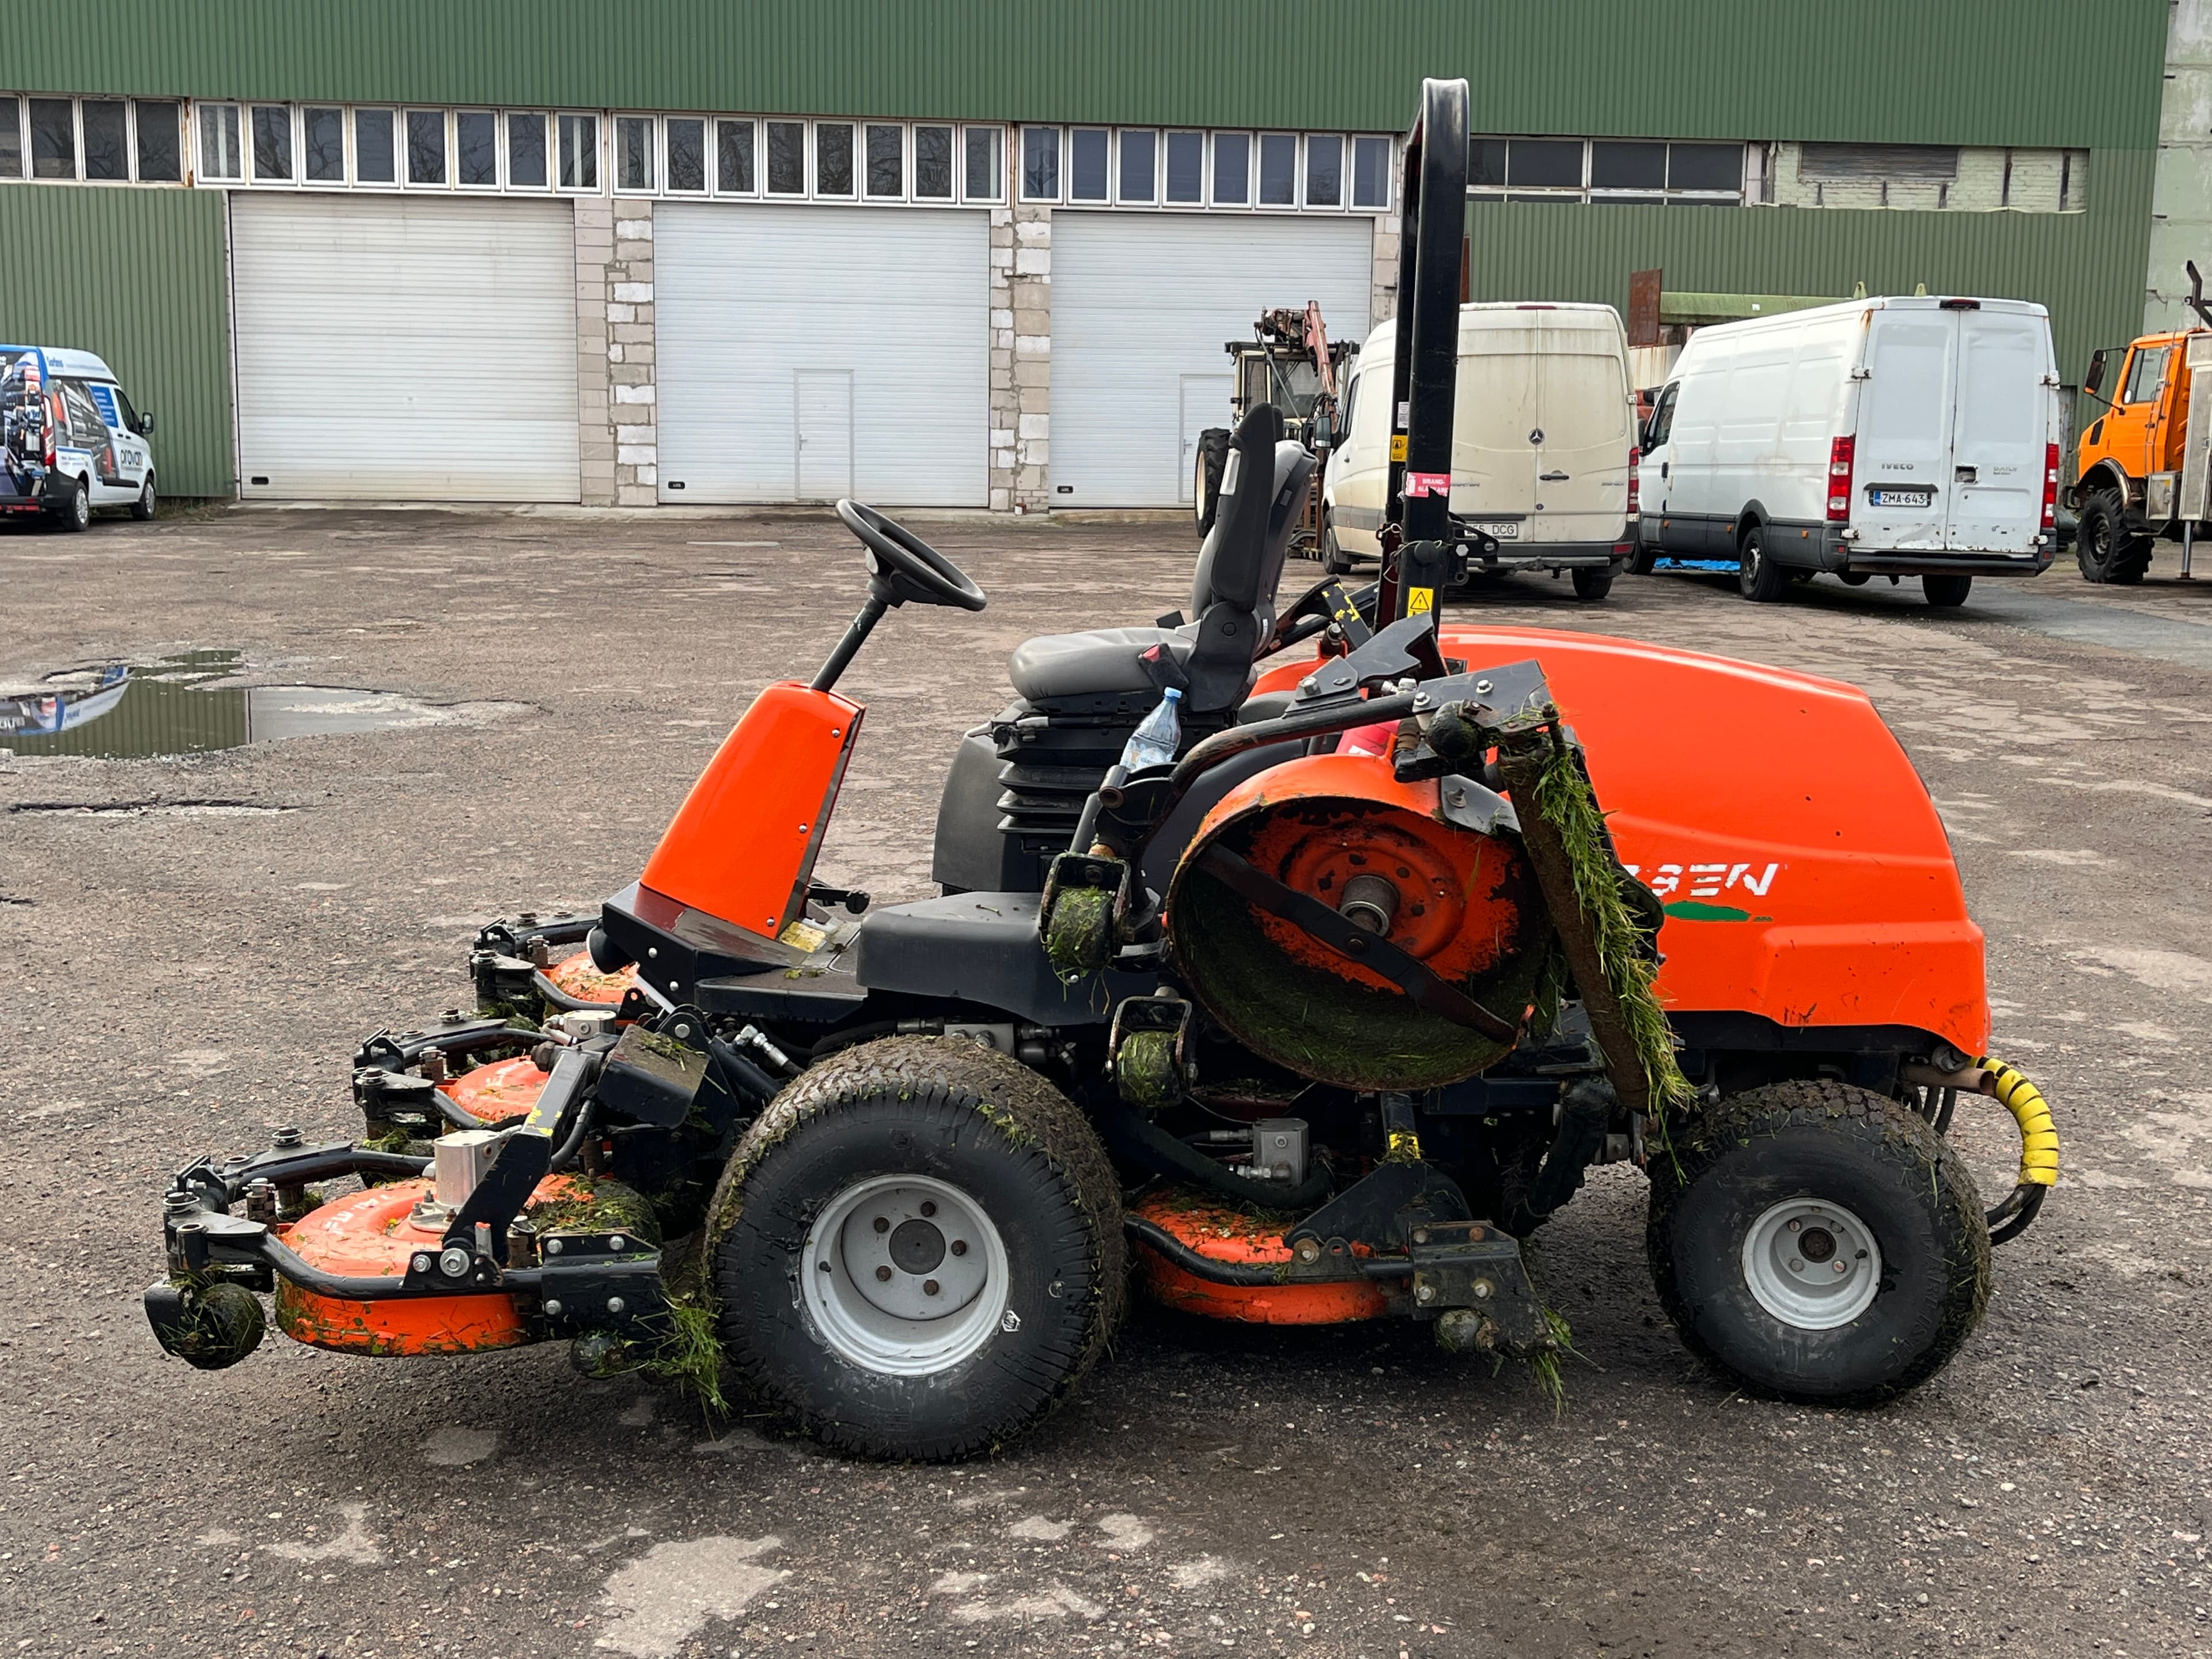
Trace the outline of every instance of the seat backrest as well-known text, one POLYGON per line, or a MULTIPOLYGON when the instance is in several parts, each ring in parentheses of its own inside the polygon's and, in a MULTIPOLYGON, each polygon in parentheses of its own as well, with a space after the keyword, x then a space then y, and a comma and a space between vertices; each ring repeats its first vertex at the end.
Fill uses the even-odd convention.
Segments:
POLYGON ((1273 628, 1276 591, 1291 541, 1301 520, 1316 461, 1301 446, 1284 439, 1280 410, 1263 404, 1241 422, 1224 472, 1220 507, 1194 573, 1190 616, 1200 626, 1189 664, 1189 710, 1197 714, 1236 707, 1249 682, 1251 665, 1273 628), (1243 487, 1250 479, 1266 480, 1262 489, 1243 487))
POLYGON ((1204 542, 1194 571, 1188 615, 1196 619, 1218 599, 1259 615, 1272 628, 1275 595, 1291 542, 1297 532, 1316 464, 1315 458, 1298 443, 1281 438, 1281 414, 1271 405, 1261 405, 1240 427, 1223 472, 1221 507, 1204 542), (1254 471, 1248 459, 1255 452, 1267 456, 1273 487, 1262 514, 1241 484, 1254 471))

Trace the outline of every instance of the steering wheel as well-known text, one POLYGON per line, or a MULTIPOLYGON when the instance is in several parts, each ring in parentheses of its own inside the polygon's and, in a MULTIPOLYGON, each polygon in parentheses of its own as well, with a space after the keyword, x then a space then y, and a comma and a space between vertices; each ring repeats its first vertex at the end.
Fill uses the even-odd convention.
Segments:
POLYGON ((981 611, 987 605, 987 596, 957 565, 900 525, 873 508, 847 498, 836 502, 836 513, 867 550, 872 587, 890 605, 908 601, 981 611))

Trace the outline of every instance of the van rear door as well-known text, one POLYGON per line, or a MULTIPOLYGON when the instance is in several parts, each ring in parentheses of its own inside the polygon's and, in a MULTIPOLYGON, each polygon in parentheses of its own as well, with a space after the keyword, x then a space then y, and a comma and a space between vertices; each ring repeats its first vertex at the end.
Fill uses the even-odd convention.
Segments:
POLYGON ((1986 308, 1954 313, 1958 334, 1958 398, 1953 448, 1953 484, 1944 543, 1952 551, 2027 554, 2040 528, 2043 481, 2052 395, 2044 381, 2054 366, 2046 319, 2036 313, 1986 308))
POLYGON ((1860 400, 1854 460, 1856 493, 1850 511, 1863 550, 1943 550, 1950 505, 1953 420, 1956 400, 1958 313, 1938 310, 1932 301, 1922 306, 1885 306, 1869 311, 1864 389, 1860 400))
POLYGON ((1469 308, 1461 312, 1452 449, 1450 511, 1506 543, 1506 551, 1533 533, 1528 522, 1538 499, 1536 355, 1542 344, 1533 311, 1469 308))
POLYGON ((1540 312, 1536 380, 1535 509, 1530 536, 1536 543, 1616 543, 1625 532, 1631 416, 1625 356, 1613 327, 1589 327, 1583 313, 1565 325, 1540 312))

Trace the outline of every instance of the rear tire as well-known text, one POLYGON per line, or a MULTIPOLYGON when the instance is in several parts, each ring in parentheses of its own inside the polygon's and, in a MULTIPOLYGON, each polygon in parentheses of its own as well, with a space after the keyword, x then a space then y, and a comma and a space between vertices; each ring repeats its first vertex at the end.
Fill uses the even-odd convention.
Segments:
POLYGON ((55 520, 66 532, 82 532, 89 527, 92 517, 88 481, 80 479, 68 483, 69 493, 66 498, 57 502, 53 507, 55 520))
POLYGON ((1217 519, 1221 482, 1231 442, 1231 434, 1224 428, 1209 428, 1200 433, 1194 460, 1194 510, 1196 532, 1201 539, 1209 532, 1217 519))
POLYGON ((2084 500, 2079 519, 2075 541, 2077 564, 2084 579, 2093 583, 2130 585, 2140 581, 2149 565, 2155 548, 2152 538, 2134 534, 2126 525, 2124 497, 2118 490, 2107 488, 2091 491, 2084 500))
POLYGON ((1942 1368, 1979 1322, 1989 1297, 1991 1255, 1984 1213, 1971 1178, 1948 1144, 1911 1107, 1865 1090, 1824 1079, 1778 1083, 1727 1100, 1676 1130, 1672 1151, 1654 1155, 1647 1248, 1658 1297, 1691 1351, 1758 1390, 1808 1403, 1874 1403, 1916 1387, 1942 1368))
POLYGON ((1601 568, 1576 568, 1571 572, 1574 591, 1577 600, 1584 602, 1595 602, 1604 599, 1611 590, 1614 578, 1613 568, 1609 565, 1601 568))
POLYGON ((1788 572, 1764 555, 1764 526, 1754 524, 1744 531, 1739 544, 1739 587, 1743 597, 1755 603, 1770 603, 1780 597, 1788 583, 1788 572))
POLYGON ((1837 573, 1838 580, 1847 586, 1854 587, 1866 586, 1871 580, 1870 573, 1861 571, 1845 571, 1837 573))
POLYGON ((1972 581, 1972 574, 1927 574, 1921 578, 1924 598, 1929 605, 1936 608, 1955 608, 1963 605, 1968 597, 1972 581))
POLYGON ((1635 547, 1627 568, 1629 573, 1639 576, 1648 575, 1653 573, 1660 550, 1655 545, 1643 543, 1639 541, 1635 547))
POLYGON ((1124 1310, 1127 1262, 1117 1181, 1095 1130, 1065 1097, 1030 1068, 963 1037, 896 1037, 860 1045, 823 1060, 785 1091, 739 1143, 709 1212, 709 1262, 725 1356, 753 1389, 820 1440, 846 1451, 877 1457, 943 1461, 987 1450, 1029 1429, 1063 1399, 1103 1352, 1124 1310))
POLYGON ((132 505, 131 509, 131 518, 141 522, 151 521, 156 515, 157 500, 154 477, 149 474, 144 481, 138 498, 132 505))

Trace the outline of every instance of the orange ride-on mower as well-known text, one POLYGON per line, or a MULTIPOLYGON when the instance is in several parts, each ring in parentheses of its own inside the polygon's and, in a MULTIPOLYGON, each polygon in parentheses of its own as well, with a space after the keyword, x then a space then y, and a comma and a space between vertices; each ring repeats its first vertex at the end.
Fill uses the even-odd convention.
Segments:
POLYGON ((988 1449, 1039 1419, 1105 1349, 1129 1285, 1194 1314, 1283 1324, 1413 1317, 1451 1352, 1547 1357, 1560 1338, 1522 1267, 1522 1243, 1602 1162, 1635 1162, 1650 1176, 1650 1257, 1662 1302, 1689 1346, 1750 1388, 1806 1401, 1878 1401, 1926 1380, 1975 1328, 1989 1291, 1991 1245, 2031 1222, 2058 1161, 2048 1113, 2027 1079, 1988 1057, 1983 945, 1927 791, 1863 693, 1823 679, 1615 639, 1521 629, 1438 626, 1434 599, 1468 544, 1447 501, 1468 88, 1431 81, 1407 147, 1393 555, 1376 587, 1352 595, 1331 580, 1280 609, 1273 595, 1314 463, 1263 407, 1242 422, 1183 621, 1030 640, 1009 665, 1017 700, 960 742, 938 812, 934 898, 876 907, 811 875, 865 712, 836 685, 872 628, 905 603, 981 610, 985 596, 951 562, 879 513, 838 505, 867 554, 868 599, 818 672, 763 690, 696 784, 642 872, 592 917, 526 917, 486 930, 473 959, 482 1014, 372 1037, 356 1054, 365 1138, 196 1162, 173 1178, 162 1205, 168 1273, 146 1297, 162 1346, 209 1369, 241 1361, 263 1337, 262 1292, 293 1339, 364 1356, 465 1352, 566 1337, 586 1372, 672 1364, 711 1389, 724 1370, 825 1441, 864 1454, 938 1459, 988 1449), (1943 1138, 1960 1092, 1996 1094, 2023 1130, 2021 1183, 1990 1211, 1943 1138))

